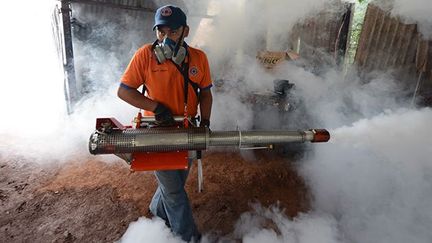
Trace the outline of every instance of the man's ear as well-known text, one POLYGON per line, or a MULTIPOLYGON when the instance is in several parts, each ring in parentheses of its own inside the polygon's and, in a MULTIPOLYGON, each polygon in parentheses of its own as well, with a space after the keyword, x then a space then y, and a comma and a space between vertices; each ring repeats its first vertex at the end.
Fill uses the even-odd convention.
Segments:
POLYGON ((185 26, 184 33, 184 38, 188 37, 189 33, 189 26, 185 26))

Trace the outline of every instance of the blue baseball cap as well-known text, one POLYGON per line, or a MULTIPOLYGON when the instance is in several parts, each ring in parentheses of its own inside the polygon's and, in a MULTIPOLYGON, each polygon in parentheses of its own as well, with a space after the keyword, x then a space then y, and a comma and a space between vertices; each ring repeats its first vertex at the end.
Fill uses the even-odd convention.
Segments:
POLYGON ((182 26, 186 26, 186 16, 184 12, 178 7, 171 5, 165 5, 156 10, 155 17, 155 23, 153 27, 153 30, 158 26, 162 25, 167 26, 172 29, 177 29, 181 27, 182 26))

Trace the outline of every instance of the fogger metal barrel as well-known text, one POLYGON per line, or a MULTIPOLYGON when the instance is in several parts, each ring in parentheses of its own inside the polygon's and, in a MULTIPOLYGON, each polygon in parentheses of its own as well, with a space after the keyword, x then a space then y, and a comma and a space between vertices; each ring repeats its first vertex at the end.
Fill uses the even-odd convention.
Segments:
POLYGON ((96 131, 91 135, 89 143, 89 150, 91 154, 115 154, 139 152, 165 152, 185 150, 205 150, 212 146, 231 146, 238 147, 265 146, 297 142, 327 142, 331 136, 326 129, 313 129, 305 131, 287 131, 283 130, 277 131, 211 131, 207 128, 197 128, 145 128, 135 129, 129 128, 122 130, 117 130, 107 133, 96 131))

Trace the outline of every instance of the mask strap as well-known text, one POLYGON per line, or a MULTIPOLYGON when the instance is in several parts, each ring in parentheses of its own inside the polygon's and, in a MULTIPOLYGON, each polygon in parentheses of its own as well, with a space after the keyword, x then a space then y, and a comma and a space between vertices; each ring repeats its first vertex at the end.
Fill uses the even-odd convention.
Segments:
POLYGON ((157 46, 159 42, 157 38, 152 45, 152 50, 154 50, 156 46, 157 46))
POLYGON ((178 52, 178 51, 183 44, 184 40, 184 33, 186 26, 183 26, 183 28, 179 41, 177 42, 175 47, 174 50, 173 56, 176 56, 178 52))

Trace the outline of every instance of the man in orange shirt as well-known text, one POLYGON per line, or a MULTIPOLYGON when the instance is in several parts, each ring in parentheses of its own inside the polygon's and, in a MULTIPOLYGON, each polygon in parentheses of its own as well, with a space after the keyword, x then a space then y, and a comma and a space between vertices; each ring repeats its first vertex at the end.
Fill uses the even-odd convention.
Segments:
MULTIPOLYGON (((201 120, 200 125, 209 127, 212 103, 211 89, 212 85, 207 57, 203 51, 189 46, 183 40, 189 33, 189 27, 186 22, 186 16, 180 8, 170 5, 166 5, 157 10, 155 16, 155 23, 153 29, 156 33, 157 40, 152 44, 147 44, 140 48, 134 55, 121 79, 118 95, 121 99, 134 106, 146 111, 146 115, 154 114, 157 124, 164 126, 169 126, 174 124, 173 116, 184 115, 195 117, 199 109, 201 120), (145 96, 137 90, 143 84, 148 95, 145 96)), ((189 170, 168 170, 164 171, 155 171, 158 187, 150 205, 150 210, 152 214, 162 218, 175 234, 180 236, 184 241, 199 240, 200 236, 195 224, 187 195, 184 188, 189 170)))

